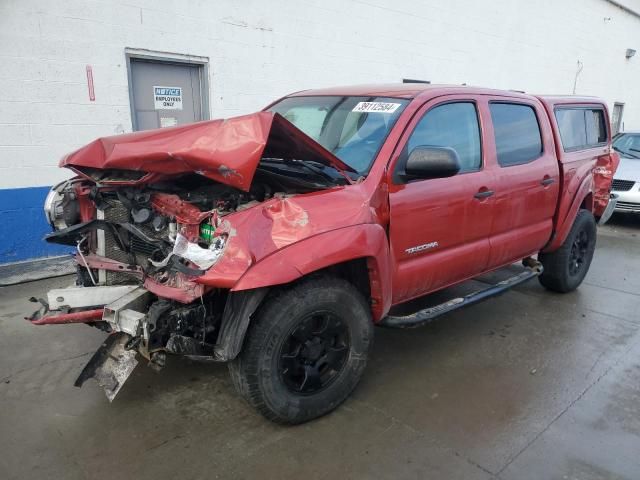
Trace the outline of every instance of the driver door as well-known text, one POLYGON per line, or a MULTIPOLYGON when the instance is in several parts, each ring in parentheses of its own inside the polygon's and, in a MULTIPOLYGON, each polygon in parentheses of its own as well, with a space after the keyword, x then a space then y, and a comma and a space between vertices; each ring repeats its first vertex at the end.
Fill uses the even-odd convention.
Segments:
POLYGON ((390 182, 390 240, 395 268, 393 281, 394 289, 393 304, 409 300, 479 274, 487 268, 489 257, 489 235, 492 223, 494 178, 483 157, 482 150, 481 109, 487 108, 474 98, 458 96, 440 97, 425 104, 413 118, 400 141, 396 154, 390 182), (432 146, 451 147, 459 154, 461 170, 456 176, 424 180, 407 178, 404 173, 404 164, 411 150, 418 146, 432 146))

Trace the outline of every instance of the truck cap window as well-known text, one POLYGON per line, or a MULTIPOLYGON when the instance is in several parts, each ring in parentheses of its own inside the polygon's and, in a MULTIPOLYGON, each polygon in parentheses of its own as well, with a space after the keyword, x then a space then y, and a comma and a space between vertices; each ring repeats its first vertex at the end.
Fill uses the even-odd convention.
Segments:
POLYGON ((559 130, 564 151, 571 151, 585 149, 604 144, 607 140, 607 134, 605 118, 603 109, 597 108, 573 107, 560 107, 554 111, 559 130))
POLYGON ((542 154, 542 145, 540 129, 534 109, 530 105, 490 102, 490 111, 494 130, 498 164, 504 167, 526 163, 534 160, 542 154))
POLYGON ((270 111, 279 113, 301 130, 361 174, 367 174, 374 159, 400 114, 409 102, 403 99, 380 97, 342 96, 310 96, 306 97, 288 97, 270 107, 270 111))
POLYGON ((416 126, 407 143, 407 155, 416 147, 425 146, 450 147, 457 151, 461 166, 461 172, 476 170, 481 167, 481 148, 478 118, 475 105, 470 102, 459 102, 455 103, 449 103, 434 107, 425 114, 416 126))

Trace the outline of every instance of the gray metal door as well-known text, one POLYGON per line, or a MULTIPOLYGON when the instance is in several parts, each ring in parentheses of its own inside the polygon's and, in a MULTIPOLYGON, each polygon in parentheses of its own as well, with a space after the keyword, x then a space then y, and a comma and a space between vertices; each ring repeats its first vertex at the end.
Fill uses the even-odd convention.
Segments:
POLYGON ((182 64, 140 60, 131 58, 131 81, 133 125, 135 130, 143 130, 180 125, 197 121, 203 120, 203 102, 201 93, 202 67, 198 65, 182 64))

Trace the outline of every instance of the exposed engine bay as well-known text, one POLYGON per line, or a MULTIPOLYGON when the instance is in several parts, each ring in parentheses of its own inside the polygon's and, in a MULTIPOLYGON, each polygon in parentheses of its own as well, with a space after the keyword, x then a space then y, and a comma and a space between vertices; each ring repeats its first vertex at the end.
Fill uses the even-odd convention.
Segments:
POLYGON ((162 182, 141 186, 100 187, 87 184, 81 180, 70 181, 56 188, 48 210, 52 224, 57 228, 62 228, 46 237, 47 241, 78 246, 83 286, 126 283, 140 276, 151 276, 163 284, 170 281, 169 274, 179 272, 196 275, 211 267, 223 252, 227 234, 222 218, 226 215, 249 208, 274 197, 294 194, 292 187, 255 182, 248 193, 194 174, 183 176, 170 182, 162 182), (126 264, 124 269, 99 268, 97 273, 85 256, 93 254, 126 264), (88 221, 80 216, 83 203, 95 206, 95 216, 88 221))
MULTIPOLYGON (((235 347, 219 346, 221 323, 224 316, 243 312, 226 289, 209 288, 194 281, 222 257, 233 229, 225 219, 228 215, 255 207, 270 199, 282 199, 327 187, 320 176, 316 181, 298 165, 279 165, 277 169, 270 168, 267 161, 265 168, 257 171, 249 191, 243 191, 194 173, 137 185, 136 172, 95 170, 60 184, 52 189, 45 203, 45 212, 54 230, 45 237, 46 241, 74 246, 77 274, 76 287, 49 291, 46 299, 38 299, 43 306, 30 320, 36 324, 83 322, 112 334, 84 370, 76 383, 79 387, 87 378, 95 378, 105 389, 109 398, 113 398, 137 363, 135 352, 147 358, 151 367, 161 369, 169 352, 203 359, 225 360, 237 353, 235 347), (285 176, 283 167, 291 169, 285 176)), ((254 292, 255 298, 261 298, 261 292, 254 292)))

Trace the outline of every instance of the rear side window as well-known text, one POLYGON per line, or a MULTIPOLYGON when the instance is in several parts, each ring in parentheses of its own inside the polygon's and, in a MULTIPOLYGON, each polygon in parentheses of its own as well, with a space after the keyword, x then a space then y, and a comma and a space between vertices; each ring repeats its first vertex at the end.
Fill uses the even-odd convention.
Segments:
POLYGON ((491 116, 494 129, 498 163, 504 167, 526 163, 534 160, 542 154, 542 143, 540 129, 534 109, 529 105, 506 103, 499 103, 491 102, 490 107, 491 116))
POLYGON ((416 126, 407 143, 408 152, 419 146, 451 147, 456 151, 459 157, 462 172, 476 170, 481 167, 481 148, 479 124, 475 104, 468 102, 442 104, 428 111, 416 126))
POLYGON ((567 108, 563 107, 555 109, 555 115, 560 133, 562 145, 565 151, 570 151, 590 148, 607 142, 607 133, 604 112, 602 109, 594 108, 567 108))

